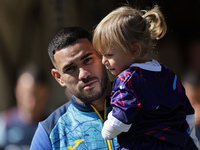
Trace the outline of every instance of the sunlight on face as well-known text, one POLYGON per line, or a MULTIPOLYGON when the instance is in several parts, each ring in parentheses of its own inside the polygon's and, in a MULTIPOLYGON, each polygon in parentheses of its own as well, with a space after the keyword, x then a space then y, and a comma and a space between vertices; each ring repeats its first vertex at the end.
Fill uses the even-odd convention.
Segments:
POLYGON ((108 78, 105 67, 101 64, 100 57, 91 44, 87 39, 79 39, 73 44, 56 52, 54 56, 59 76, 60 77, 56 79, 62 86, 66 86, 71 93, 77 98, 81 101, 88 102, 94 101, 102 96, 105 91, 106 87, 108 83, 108 78))
POLYGON ((134 61, 133 62, 133 57, 131 55, 124 52, 121 47, 117 46, 112 46, 114 47, 110 48, 108 52, 104 54, 103 54, 102 58, 102 62, 106 67, 113 75, 117 75, 129 67, 134 61))

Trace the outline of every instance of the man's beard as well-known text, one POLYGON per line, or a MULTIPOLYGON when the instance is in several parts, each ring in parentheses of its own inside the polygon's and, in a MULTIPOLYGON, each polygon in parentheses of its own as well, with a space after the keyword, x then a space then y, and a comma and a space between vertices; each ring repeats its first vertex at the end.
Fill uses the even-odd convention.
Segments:
POLYGON ((101 98, 101 97, 104 93, 107 87, 108 81, 109 83, 108 77, 106 73, 107 72, 103 72, 103 75, 100 81, 99 79, 95 78, 97 77, 87 79, 86 78, 87 82, 94 79, 96 80, 97 79, 97 80, 100 84, 100 89, 99 89, 95 91, 94 92, 91 88, 91 92, 90 90, 81 92, 77 92, 73 93, 75 97, 76 97, 82 101, 82 102, 86 103, 90 103, 97 100, 97 99, 101 98))

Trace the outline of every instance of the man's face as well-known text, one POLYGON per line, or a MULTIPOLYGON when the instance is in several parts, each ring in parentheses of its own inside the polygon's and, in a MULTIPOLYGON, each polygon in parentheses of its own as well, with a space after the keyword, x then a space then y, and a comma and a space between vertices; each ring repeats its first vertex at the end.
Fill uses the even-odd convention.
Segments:
POLYGON ((94 101, 100 98, 104 93, 106 89, 108 82, 108 78, 107 73, 104 66, 101 64, 101 60, 99 55, 97 53, 88 39, 79 39, 71 45, 65 48, 56 51, 54 56, 55 60, 55 65, 56 69, 52 69, 52 74, 61 85, 62 86, 66 86, 73 95, 80 100, 85 103, 94 101))

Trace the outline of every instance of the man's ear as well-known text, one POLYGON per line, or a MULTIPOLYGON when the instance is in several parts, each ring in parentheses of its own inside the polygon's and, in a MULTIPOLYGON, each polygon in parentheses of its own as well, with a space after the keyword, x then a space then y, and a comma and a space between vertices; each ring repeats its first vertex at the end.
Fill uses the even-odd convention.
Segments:
POLYGON ((52 68, 51 73, 53 76, 61 86, 66 87, 65 81, 64 83, 63 81, 60 74, 57 69, 53 69, 52 68))
POLYGON ((141 52, 141 48, 140 44, 136 43, 135 43, 133 44, 132 45, 132 56, 135 58, 139 56, 141 52))

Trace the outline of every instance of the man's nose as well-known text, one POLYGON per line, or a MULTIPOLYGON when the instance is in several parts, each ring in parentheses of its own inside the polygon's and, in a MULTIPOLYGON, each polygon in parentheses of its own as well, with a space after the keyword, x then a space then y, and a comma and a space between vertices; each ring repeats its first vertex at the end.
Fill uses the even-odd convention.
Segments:
POLYGON ((89 76, 90 76, 90 74, 89 70, 88 70, 85 68, 79 68, 79 78, 80 80, 85 79, 89 76))

